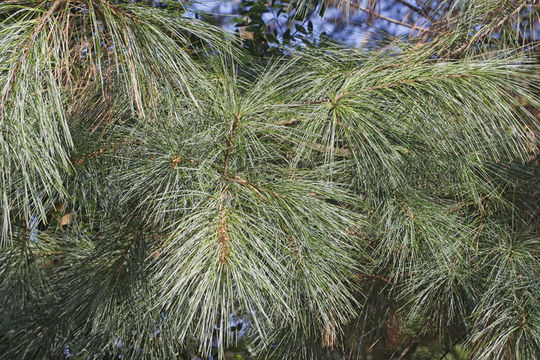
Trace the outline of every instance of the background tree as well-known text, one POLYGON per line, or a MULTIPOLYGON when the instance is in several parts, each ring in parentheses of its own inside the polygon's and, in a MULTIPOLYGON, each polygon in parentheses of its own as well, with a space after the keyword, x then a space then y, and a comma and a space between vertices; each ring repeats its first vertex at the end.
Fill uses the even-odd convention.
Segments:
POLYGON ((426 42, 438 38, 450 30, 453 34, 447 38, 456 48, 465 47, 451 55, 453 59, 458 58, 459 52, 473 45, 496 43, 497 47, 513 44, 527 45, 533 44, 538 37, 538 6, 529 1, 492 1, 486 2, 450 1, 365 0, 359 1, 212 1, 196 2, 197 9, 206 12, 206 19, 222 26, 232 29, 237 28, 246 48, 254 55, 260 55, 261 51, 270 52, 279 52, 276 46, 297 46, 303 44, 318 43, 321 39, 328 37, 353 46, 377 46, 382 42, 388 42, 389 36, 417 42, 426 42), (456 26, 455 21, 460 21, 460 26, 456 26))
MULTIPOLYGON (((301 46, 290 32, 290 42, 269 42, 264 25, 251 47, 215 26, 189 16, 184 5, 175 2, 86 0, 14 1, 0 3, 0 208, 2 217, 0 261, 0 355, 15 359, 207 358, 236 356, 279 359, 350 358, 449 358, 453 352, 474 359, 531 359, 540 356, 539 310, 538 165, 538 70, 532 38, 535 5, 528 2, 447 1, 419 7, 430 36, 373 42, 368 49, 354 49, 323 42, 301 46), (265 56, 272 46, 279 57, 265 56)), ((282 7, 295 19, 306 19, 321 4, 301 1, 282 7)), ((377 2, 370 2, 369 14, 377 18, 377 2)), ((363 4, 339 3, 347 9, 363 4)))

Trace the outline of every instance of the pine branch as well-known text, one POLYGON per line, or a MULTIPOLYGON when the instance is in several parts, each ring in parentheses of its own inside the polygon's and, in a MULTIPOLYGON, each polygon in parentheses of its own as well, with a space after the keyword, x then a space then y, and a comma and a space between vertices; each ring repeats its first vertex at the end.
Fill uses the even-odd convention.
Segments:
MULTIPOLYGON (((337 94, 334 99, 329 99, 329 98, 317 100, 312 100, 294 104, 288 104, 287 107, 296 107, 322 104, 335 102, 344 97, 360 95, 364 93, 373 92, 379 90, 389 89, 432 81, 448 79, 455 79, 464 78, 471 79, 474 77, 461 74, 451 74, 449 75, 436 76, 429 78, 420 78, 402 81, 394 83, 380 84, 375 86, 364 88, 358 91, 345 92, 337 94)), ((285 126, 297 123, 300 121, 295 119, 283 122, 279 122, 275 125, 285 126)))
POLYGON ((21 67, 24 63, 37 37, 41 32, 46 24, 58 8, 69 0, 55 0, 48 11, 42 16, 36 24, 33 32, 23 46, 22 52, 17 61, 14 68, 12 69, 2 92, 2 99, 0 103, 0 126, 2 123, 6 99, 11 93, 13 89, 13 83, 21 67))

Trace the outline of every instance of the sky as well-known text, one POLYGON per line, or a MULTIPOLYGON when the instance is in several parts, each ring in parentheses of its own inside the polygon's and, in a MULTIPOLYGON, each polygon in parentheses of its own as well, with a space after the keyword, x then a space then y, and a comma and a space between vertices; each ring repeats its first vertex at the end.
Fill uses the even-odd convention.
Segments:
MULTIPOLYGON (((312 22, 315 36, 313 40, 317 41, 320 34, 324 33, 328 36, 354 47, 362 47, 369 39, 370 33, 375 29, 382 30, 392 36, 409 36, 411 28, 393 23, 381 18, 373 17, 371 26, 366 26, 367 14, 360 11, 354 13, 347 19, 343 12, 334 7, 327 10, 324 19, 315 13, 308 20, 312 22)), ((218 18, 224 28, 232 32, 236 31, 233 19, 238 13, 239 0, 197 0, 187 6, 218 18)), ((405 19, 410 9, 403 5, 390 0, 379 0, 378 12, 381 16, 401 20, 405 19)), ((279 16, 273 11, 262 15, 267 27, 278 29, 278 35, 283 33, 286 28, 287 17, 284 13, 279 16)), ((368 7, 367 0, 361 0, 359 5, 364 8, 368 7)), ((306 21, 304 26, 308 26, 306 21)), ((187 15, 193 16, 193 13, 187 15)), ((413 16, 417 14, 409 14, 413 16)))

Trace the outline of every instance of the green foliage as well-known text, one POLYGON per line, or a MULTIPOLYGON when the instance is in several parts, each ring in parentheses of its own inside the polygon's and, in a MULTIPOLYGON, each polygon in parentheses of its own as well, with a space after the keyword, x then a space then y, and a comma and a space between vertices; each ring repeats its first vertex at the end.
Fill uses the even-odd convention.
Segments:
POLYGON ((538 109, 538 68, 528 49, 516 48, 510 39, 495 52, 480 46, 460 49, 459 34, 469 10, 457 14, 456 30, 424 45, 396 43, 369 51, 326 45, 256 62, 242 62, 238 45, 222 30, 182 15, 182 6, 159 10, 145 3, 58 0, 29 2, 9 1, 0 4, 0 131, 0 209, 2 213, 2 247, 0 251, 0 356, 10 359, 100 358, 161 359, 194 357, 304 359, 372 356, 421 359, 436 353, 439 358, 537 358, 540 352, 538 203, 534 199, 538 123, 528 109, 538 109), (236 327, 236 317, 250 320, 245 338, 236 327), (458 48, 460 60, 448 55, 458 48))

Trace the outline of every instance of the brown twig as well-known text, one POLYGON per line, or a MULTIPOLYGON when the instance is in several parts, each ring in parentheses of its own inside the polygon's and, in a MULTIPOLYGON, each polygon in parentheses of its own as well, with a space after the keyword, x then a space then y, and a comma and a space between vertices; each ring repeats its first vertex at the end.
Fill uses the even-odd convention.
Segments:
POLYGON ((219 258, 219 264, 226 264, 229 253, 228 245, 229 241, 228 228, 226 220, 226 203, 225 205, 226 197, 226 191, 225 186, 221 193, 221 202, 219 218, 218 241, 220 245, 219 258))
POLYGON ((335 147, 333 148, 316 143, 315 143, 313 144, 312 145, 313 149, 320 152, 328 152, 333 151, 335 155, 341 156, 344 157, 349 157, 352 155, 352 151, 350 149, 346 148, 335 147))
POLYGON ((224 162, 223 171, 222 173, 223 177, 227 178, 227 175, 229 160, 232 149, 234 135, 235 135, 238 128, 239 121, 240 119, 240 114, 236 114, 232 124, 231 130, 230 132, 227 140, 225 153, 224 158, 224 162))
POLYGON ((450 209, 449 210, 450 213, 454 212, 460 208, 470 206, 475 204, 480 203, 491 196, 487 195, 482 197, 481 197, 476 201, 471 201, 464 203, 458 204, 453 207, 450 209))
POLYGON ((282 121, 275 123, 275 125, 280 126, 285 126, 294 125, 300 122, 301 122, 301 120, 296 118, 291 118, 293 119, 290 119, 282 121))
POLYGON ((425 332, 430 322, 431 321, 427 321, 419 332, 413 340, 402 352, 396 360, 403 360, 408 353, 419 341, 425 332))
POLYGON ((50 256, 61 255, 65 253, 61 251, 49 251, 47 252, 34 252, 33 255, 36 256, 50 256))
POLYGON ((362 280, 369 279, 373 280, 377 280, 381 282, 383 282, 387 284, 392 285, 392 282, 386 278, 382 276, 377 274, 372 274, 363 273, 359 274, 356 274, 356 277, 362 280))
POLYGON ((99 147, 101 148, 92 152, 83 154, 78 157, 74 159, 71 159, 71 163, 75 165, 80 165, 89 160, 94 159, 107 152, 113 151, 120 146, 125 144, 134 145, 139 144, 141 140, 133 140, 129 142, 127 136, 117 143, 113 143, 110 147, 106 148, 99 147))
POLYGON ((394 0, 397 2, 407 7, 420 15, 433 22, 435 22, 435 19, 431 16, 424 10, 404 0, 394 0))
MULTIPOLYGON (((229 253, 229 241, 228 228, 226 218, 227 206, 226 208, 227 188, 227 183, 222 188, 220 197, 221 201, 219 217, 218 240, 220 248, 219 264, 226 264, 229 253)), ((230 132, 226 142, 226 147, 224 157, 222 175, 225 180, 232 180, 228 176, 228 171, 230 156, 232 151, 234 135, 236 134, 240 119, 240 114, 236 114, 233 120, 230 132)))
POLYGON ((356 4, 349 4, 353 7, 361 11, 386 21, 399 25, 413 29, 419 31, 419 33, 426 33, 431 31, 429 28, 421 27, 414 25, 409 24, 393 18, 387 17, 383 15, 373 12, 368 9, 356 4))
POLYGON ((254 190, 257 194, 259 196, 261 196, 261 193, 258 187, 254 184, 244 179, 237 176, 233 177, 227 177, 226 179, 229 181, 231 181, 250 188, 254 190))
POLYGON ((294 253, 296 260, 296 265, 297 267, 301 267, 302 263, 302 256, 298 245, 294 239, 291 233, 289 228, 286 224, 284 220, 282 219, 281 221, 286 232, 288 236, 288 241, 292 248, 292 252, 294 253))
POLYGON ((401 205, 404 210, 408 215, 411 219, 412 220, 414 221, 415 219, 414 215, 408 206, 400 199, 396 198, 396 201, 401 205))

